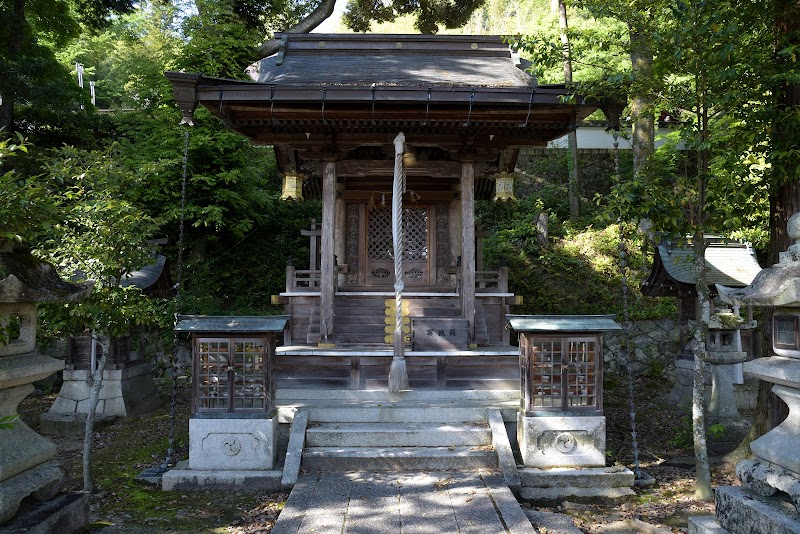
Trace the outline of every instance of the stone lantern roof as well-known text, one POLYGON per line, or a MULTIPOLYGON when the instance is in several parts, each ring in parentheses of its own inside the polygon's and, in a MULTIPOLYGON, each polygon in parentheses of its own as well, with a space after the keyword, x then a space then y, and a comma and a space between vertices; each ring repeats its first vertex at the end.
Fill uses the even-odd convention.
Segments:
POLYGON ((787 233, 792 244, 787 251, 780 254, 779 263, 763 270, 755 277, 750 285, 743 288, 732 288, 717 284, 717 289, 722 300, 730 304, 750 304, 758 306, 800 307, 800 212, 790 217, 787 223, 787 233))
POLYGON ((88 295, 92 288, 92 283, 78 285, 67 282, 61 279, 50 264, 36 258, 27 250, 21 247, 15 247, 5 246, 0 248, 0 303, 67 302, 79 300, 88 295))

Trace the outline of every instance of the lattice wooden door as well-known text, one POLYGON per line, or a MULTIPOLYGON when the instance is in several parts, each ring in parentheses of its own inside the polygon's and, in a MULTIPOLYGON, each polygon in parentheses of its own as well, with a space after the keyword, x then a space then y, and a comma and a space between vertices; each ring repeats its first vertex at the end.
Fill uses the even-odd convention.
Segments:
MULTIPOLYGON (((403 208, 404 247, 403 256, 404 285, 409 286, 425 286, 430 284, 430 252, 431 248, 430 237, 430 206, 414 206, 403 208)), ((374 286, 388 285, 394 285, 394 262, 392 232, 392 216, 390 207, 377 207, 367 211, 366 284, 374 286)))

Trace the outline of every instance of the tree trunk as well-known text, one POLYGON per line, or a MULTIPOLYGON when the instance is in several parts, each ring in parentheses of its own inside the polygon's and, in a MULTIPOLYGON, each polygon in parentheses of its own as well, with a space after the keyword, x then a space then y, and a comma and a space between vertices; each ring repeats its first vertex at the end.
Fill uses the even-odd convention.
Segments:
MULTIPOLYGON (((285 30, 286 33, 309 33, 318 26, 325 20, 331 16, 334 10, 335 0, 322 0, 319 6, 315 9, 305 18, 293 26, 285 30)), ((255 55, 254 60, 259 60, 270 56, 279 50, 280 41, 276 39, 269 39, 258 48, 255 55)))
MULTIPOLYGON (((14 0, 13 7, 12 28, 9 34, 9 38, 6 44, 7 60, 9 64, 13 64, 20 54, 25 31, 25 0, 14 0)), ((0 97, 2 97, 2 102, 0 105, 0 131, 8 133, 15 131, 13 115, 13 111, 16 91, 13 85, 13 76, 9 76, 7 72, 4 76, 5 81, 0 82, 0 97)))
POLYGON ((103 350, 103 354, 99 362, 96 370, 89 370, 92 374, 92 384, 90 389, 89 404, 85 426, 83 449, 83 491, 94 492, 95 488, 95 484, 92 475, 91 461, 93 437, 93 429, 95 421, 95 414, 103 379, 103 374, 110 349, 110 343, 108 338, 103 338, 102 342, 92 334, 92 343, 100 342, 103 350))
POLYGON ((713 495, 711 484, 705 429, 705 370, 706 340, 711 304, 705 269, 705 252, 706 246, 702 230, 696 230, 693 237, 694 265, 696 276, 696 287, 698 298, 698 321, 696 326, 692 343, 694 355, 694 362, 692 408, 693 438, 696 466, 696 474, 697 484, 695 495, 698 499, 710 500, 713 495))
MULTIPOLYGON (((568 189, 570 216, 570 220, 574 222, 580 217, 580 171, 577 154, 577 137, 575 131, 571 131, 568 135, 569 172, 568 183, 568 189)), ((568 34, 568 24, 566 6, 563 0, 558 0, 558 4, 559 24, 561 33, 560 37, 564 59, 564 66, 563 64, 565 84, 568 86, 573 82, 572 75, 571 52, 568 34)))
POLYGON ((654 151, 654 132, 655 122, 652 107, 654 102, 653 97, 645 92, 642 88, 643 82, 652 77, 652 71, 653 53, 645 35, 629 27, 631 54, 632 72, 634 79, 638 81, 638 92, 633 95, 630 106, 631 118, 633 126, 632 132, 633 172, 635 177, 639 175, 649 160, 654 151))
MULTIPOLYGON (((786 224, 789 217, 800 210, 800 183, 795 171, 800 165, 800 156, 796 155, 796 145, 800 121, 797 116, 800 111, 800 84, 784 82, 774 88, 776 118, 772 126, 771 146, 773 153, 778 153, 787 159, 774 162, 772 168, 770 203, 770 237, 769 260, 770 265, 777 263, 780 252, 785 251, 790 243, 786 231, 786 224)), ((800 45, 800 4, 795 0, 776 0, 774 9, 775 33, 775 52, 789 45, 800 45)), ((774 59, 777 69, 787 72, 792 66, 789 59, 775 54, 774 59)))

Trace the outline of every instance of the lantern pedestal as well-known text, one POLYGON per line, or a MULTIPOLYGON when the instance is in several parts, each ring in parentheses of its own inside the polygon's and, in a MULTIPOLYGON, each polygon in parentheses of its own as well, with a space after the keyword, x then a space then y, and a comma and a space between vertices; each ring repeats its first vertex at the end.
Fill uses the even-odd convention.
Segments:
POLYGON ((163 490, 203 490, 212 489, 242 491, 280 491, 282 472, 276 469, 278 416, 275 403, 276 373, 275 336, 285 328, 288 318, 284 316, 221 317, 217 316, 179 316, 175 331, 179 334, 190 333, 193 347, 193 376, 192 413, 189 423, 189 458, 164 474, 161 481, 163 490))
POLYGON ((518 439, 524 464, 528 467, 544 468, 561 467, 592 467, 605 466, 605 445, 606 439, 605 416, 572 416, 568 417, 550 416, 540 416, 528 417, 521 413, 518 416, 518 439))
POLYGON ((243 491, 280 491, 282 471, 274 469, 277 452, 277 435, 278 419, 276 415, 268 419, 238 418, 225 419, 211 418, 191 418, 189 422, 189 460, 178 464, 175 468, 165 473, 162 478, 162 490, 205 490, 209 489, 243 491))
MULTIPOLYGON (((103 373, 103 380, 95 416, 101 421, 109 422, 119 417, 138 417, 155 409, 160 404, 161 399, 153 381, 153 363, 148 361, 140 361, 133 365, 126 366, 120 369, 106 369, 103 373)), ((88 411, 89 397, 91 386, 88 369, 64 370, 64 383, 53 405, 40 419, 40 432, 49 435, 64 435, 82 433, 88 411)))

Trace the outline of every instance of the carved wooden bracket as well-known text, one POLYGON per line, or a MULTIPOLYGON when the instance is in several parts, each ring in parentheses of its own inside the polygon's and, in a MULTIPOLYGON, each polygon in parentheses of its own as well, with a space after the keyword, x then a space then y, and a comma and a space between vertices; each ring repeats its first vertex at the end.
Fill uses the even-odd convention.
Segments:
POLYGON ((168 71, 164 74, 173 86, 173 93, 176 104, 181 111, 182 117, 180 124, 194 125, 193 118, 193 113, 197 106, 196 93, 196 87, 201 77, 201 74, 184 73, 168 71))

